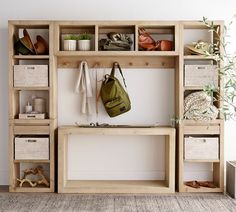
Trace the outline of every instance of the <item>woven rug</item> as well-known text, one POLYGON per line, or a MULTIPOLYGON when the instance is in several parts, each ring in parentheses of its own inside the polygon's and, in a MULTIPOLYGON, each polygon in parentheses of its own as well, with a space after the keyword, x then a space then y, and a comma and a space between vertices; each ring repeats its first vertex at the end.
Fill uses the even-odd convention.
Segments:
POLYGON ((10 193, 4 192, 6 193, 0 193, 0 211, 13 211, 18 212, 22 211, 26 212, 30 211, 35 212, 42 212, 46 211, 55 212, 61 211, 102 212, 173 212, 185 211, 188 212, 229 212, 236 212, 236 201, 228 196, 220 194, 179 194, 179 193, 171 195, 91 195, 69 194, 48 194, 10 193))

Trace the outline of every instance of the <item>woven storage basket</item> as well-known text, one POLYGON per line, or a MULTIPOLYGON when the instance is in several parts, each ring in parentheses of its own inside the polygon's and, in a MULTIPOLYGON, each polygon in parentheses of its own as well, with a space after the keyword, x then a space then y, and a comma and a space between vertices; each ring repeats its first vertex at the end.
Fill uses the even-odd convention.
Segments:
POLYGON ((24 87, 28 86, 33 87, 47 87, 48 85, 48 65, 14 65, 14 87, 24 87))
POLYGON ((185 86, 200 86, 213 85, 216 87, 218 87, 218 81, 217 66, 215 65, 185 65, 184 78, 184 82, 185 86))
POLYGON ((27 160, 30 159, 45 160, 49 160, 49 138, 29 137, 16 137, 15 140, 15 158, 16 160, 23 159, 27 160))
POLYGON ((208 159, 217 160, 219 159, 219 141, 218 137, 188 137, 184 138, 184 144, 185 148, 184 155, 185 159, 194 160, 208 159))

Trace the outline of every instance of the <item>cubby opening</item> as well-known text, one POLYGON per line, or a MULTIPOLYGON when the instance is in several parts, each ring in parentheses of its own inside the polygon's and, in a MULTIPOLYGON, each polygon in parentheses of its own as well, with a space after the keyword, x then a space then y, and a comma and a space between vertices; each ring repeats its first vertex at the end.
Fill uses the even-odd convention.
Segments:
POLYGON ((135 36, 135 26, 131 25, 117 25, 113 26, 99 26, 98 29, 98 47, 99 51, 134 51, 135 49, 135 41, 136 43, 135 36), (110 42, 110 44, 105 45, 101 45, 106 42, 104 41, 110 42), (125 44, 122 44, 123 41, 125 41, 125 44), (114 45, 115 40, 117 40, 117 41, 114 45), (115 38, 114 39, 114 40, 111 39, 115 38))
MULTIPOLYGON (((222 157, 221 153, 222 143, 220 134, 211 133, 209 132, 205 134, 200 134, 200 131, 199 134, 194 133, 190 133, 184 134, 183 149, 183 181, 186 191, 195 192, 208 192, 217 191, 221 189, 221 169, 220 169, 222 161, 222 157), (191 184, 199 187, 197 188, 191 185, 191 184)), ((208 127, 209 130, 212 127, 208 127)))
MULTIPOLYGON (((220 101, 221 98, 218 93, 219 92, 212 92, 211 100, 212 99, 211 105, 215 106, 218 110, 220 107, 220 103, 221 99, 220 101)), ((199 92, 203 92, 203 87, 191 87, 193 88, 189 87, 191 88, 186 88, 186 90, 184 92, 184 99, 189 95, 193 93, 199 92)), ((220 117, 220 111, 219 111, 216 119, 219 119, 220 117)), ((186 117, 183 119, 190 120, 192 119, 187 119, 186 117)), ((185 114, 185 111, 182 112, 185 114)))
MULTIPOLYGON (((144 29, 156 42, 165 41, 169 41, 172 43, 172 47, 171 48, 167 50, 155 49, 157 51, 175 51, 175 26, 157 26, 153 25, 149 26, 145 25, 143 26, 139 26, 138 29, 138 36, 139 36, 142 29, 144 29)), ((143 49, 139 44, 138 50, 141 51, 145 51, 145 49, 143 49)))
MULTIPOLYGON (((183 35, 184 47, 183 45, 184 51, 184 55, 191 55, 198 56, 202 54, 194 53, 186 47, 186 45, 193 44, 194 44, 199 41, 201 41, 205 42, 209 44, 213 44, 211 43, 217 44, 219 38, 216 34, 215 32, 210 31, 208 27, 203 24, 201 25, 185 25, 184 28, 183 35)), ((215 25, 215 30, 220 29, 220 27, 219 25, 215 25)))
POLYGON ((29 103, 33 108, 32 109, 34 112, 34 108, 33 103, 35 98, 40 98, 44 99, 45 110, 44 108, 43 111, 44 112, 33 113, 29 115, 28 119, 45 119, 49 118, 50 113, 49 112, 49 93, 48 89, 42 90, 18 89, 20 90, 16 89, 14 90, 13 101, 13 116, 15 119, 19 119, 19 114, 26 114, 25 106, 29 103), (36 116, 36 114, 45 114, 45 116, 36 116))
MULTIPOLYGON (((15 175, 15 179, 14 179, 16 187, 16 189, 22 189, 26 188, 30 189, 40 188, 40 189, 44 188, 48 188, 49 190, 50 184, 50 164, 48 163, 37 163, 25 162, 27 163, 16 162, 15 164, 14 162, 15 175), (43 184, 39 184, 32 186, 27 182, 22 183, 22 186, 20 186, 20 180, 22 180, 24 176, 24 171, 28 169, 37 169, 35 168, 40 167, 40 170, 42 167, 43 173, 43 174, 49 184, 48 186, 43 184)), ((42 177, 31 174, 25 177, 30 180, 34 185, 35 183, 35 182, 41 179, 42 179, 42 177)))
POLYGON ((87 34, 91 36, 90 49, 89 51, 95 51, 95 25, 67 25, 62 25, 61 27, 60 25, 59 33, 60 37, 59 40, 60 46, 59 50, 62 51, 66 51, 63 45, 63 43, 65 39, 69 39, 70 36, 73 36, 76 41, 76 47, 75 51, 79 51, 78 46, 78 42, 79 36, 83 34, 87 34))
POLYGON ((202 192, 206 191, 207 192, 216 191, 221 188, 220 181, 221 172, 220 169, 220 162, 207 162, 203 163, 195 162, 184 162, 184 184, 187 191, 196 192, 202 192), (194 182, 198 184, 199 183, 200 188, 195 188, 191 186, 188 185, 187 182, 189 183, 194 182), (206 184, 206 186, 202 186, 201 183, 206 184), (212 186, 207 186, 207 184, 210 185, 214 185, 211 187, 212 186))
MULTIPOLYGON (((28 26, 20 25, 16 25, 14 29, 13 42, 14 46, 19 39, 20 38, 24 37, 24 33, 23 32, 25 28, 28 33, 30 38, 33 46, 33 51, 27 55, 32 55, 36 56, 41 55, 49 55, 50 44, 51 45, 53 45, 49 43, 49 25, 26 25, 28 26)), ((14 55, 22 55, 22 54, 18 52, 14 49, 14 55)))

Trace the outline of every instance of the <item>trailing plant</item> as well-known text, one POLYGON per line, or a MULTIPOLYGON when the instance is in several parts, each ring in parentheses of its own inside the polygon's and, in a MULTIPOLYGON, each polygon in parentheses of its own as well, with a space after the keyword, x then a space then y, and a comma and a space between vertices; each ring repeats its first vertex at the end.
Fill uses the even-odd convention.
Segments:
POLYGON ((79 38, 79 36, 75 35, 66 35, 64 38, 64 40, 78 40, 79 38))
POLYGON ((78 40, 91 40, 92 38, 92 36, 90 34, 84 33, 78 36, 78 40))

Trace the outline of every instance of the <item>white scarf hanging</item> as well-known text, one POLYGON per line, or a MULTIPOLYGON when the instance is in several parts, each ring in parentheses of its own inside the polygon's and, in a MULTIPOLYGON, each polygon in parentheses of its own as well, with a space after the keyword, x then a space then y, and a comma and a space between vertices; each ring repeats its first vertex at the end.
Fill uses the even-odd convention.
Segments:
POLYGON ((91 105, 91 99, 93 96, 92 91, 92 87, 89 72, 88 65, 86 61, 82 61, 80 64, 79 69, 79 73, 75 88, 75 92, 77 93, 81 93, 82 97, 81 95, 82 102, 81 100, 81 113, 84 114, 90 115, 92 114, 91 105))

